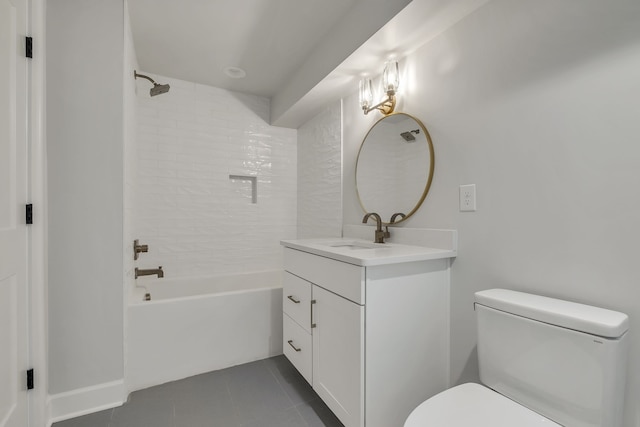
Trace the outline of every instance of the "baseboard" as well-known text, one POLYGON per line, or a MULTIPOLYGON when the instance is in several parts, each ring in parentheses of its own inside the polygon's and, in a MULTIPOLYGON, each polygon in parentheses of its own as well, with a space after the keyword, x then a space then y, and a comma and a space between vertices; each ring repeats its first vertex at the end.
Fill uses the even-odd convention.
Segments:
POLYGON ((124 380, 119 380, 88 387, 69 391, 49 396, 48 407, 48 412, 50 416, 48 425, 60 421, 115 407, 122 405, 126 398, 126 392, 124 380))

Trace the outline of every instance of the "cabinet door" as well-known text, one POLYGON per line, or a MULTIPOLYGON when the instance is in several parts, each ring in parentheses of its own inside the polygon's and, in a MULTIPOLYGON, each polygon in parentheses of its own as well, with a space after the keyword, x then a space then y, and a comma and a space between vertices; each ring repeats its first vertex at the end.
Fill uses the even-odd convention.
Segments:
POLYGON ((322 399, 346 427, 363 427, 364 420, 364 307, 314 285, 312 291, 315 302, 312 307, 312 319, 316 326, 313 330, 313 388, 322 399))

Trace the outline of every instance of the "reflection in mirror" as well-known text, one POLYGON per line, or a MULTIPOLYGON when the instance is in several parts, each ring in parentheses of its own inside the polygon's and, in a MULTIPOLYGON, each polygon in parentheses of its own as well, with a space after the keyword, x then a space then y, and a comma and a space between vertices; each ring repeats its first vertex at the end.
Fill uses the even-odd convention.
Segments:
POLYGON ((428 192, 433 175, 434 157, 432 141, 426 128, 419 120, 405 113, 396 113, 385 117, 376 122, 365 137, 358 155, 356 167, 356 185, 360 204, 365 212, 377 212, 386 224, 402 222, 411 216, 421 205, 428 192))

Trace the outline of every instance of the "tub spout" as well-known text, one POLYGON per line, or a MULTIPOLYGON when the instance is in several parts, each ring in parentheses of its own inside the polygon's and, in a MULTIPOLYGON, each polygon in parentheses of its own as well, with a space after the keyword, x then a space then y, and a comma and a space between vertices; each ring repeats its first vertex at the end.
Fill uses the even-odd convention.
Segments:
POLYGON ((135 279, 136 279, 140 276, 155 275, 159 278, 163 278, 164 277, 164 273, 162 269, 162 266, 160 266, 156 269, 140 269, 136 267, 135 270, 135 279))

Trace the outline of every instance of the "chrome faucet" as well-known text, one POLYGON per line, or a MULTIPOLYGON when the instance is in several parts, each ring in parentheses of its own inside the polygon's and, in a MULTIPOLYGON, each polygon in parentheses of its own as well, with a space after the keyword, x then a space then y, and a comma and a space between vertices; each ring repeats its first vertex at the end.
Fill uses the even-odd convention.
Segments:
POLYGON ((140 276, 155 275, 159 278, 163 278, 164 277, 164 273, 162 269, 162 266, 160 266, 156 269, 140 269, 136 267, 135 270, 135 279, 136 279, 140 276))
POLYGON ((388 229, 385 231, 382 230, 382 221, 380 216, 376 213, 372 212, 373 213, 367 213, 364 217, 362 222, 366 224, 369 218, 372 217, 376 220, 376 225, 375 238, 374 243, 384 243, 384 238, 389 238, 390 236, 388 229))

